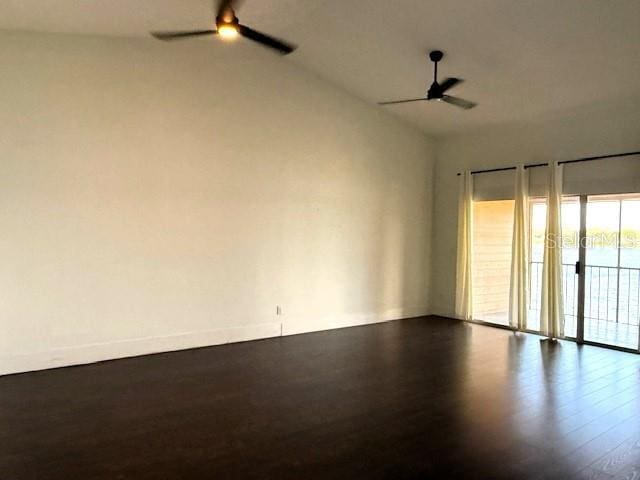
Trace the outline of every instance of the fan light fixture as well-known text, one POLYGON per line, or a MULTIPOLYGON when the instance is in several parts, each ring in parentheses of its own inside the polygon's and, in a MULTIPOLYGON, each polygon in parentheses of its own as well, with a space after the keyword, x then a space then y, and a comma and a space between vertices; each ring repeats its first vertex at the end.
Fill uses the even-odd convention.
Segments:
POLYGON ((239 35, 238 28, 235 24, 229 23, 226 24, 222 24, 217 27, 217 31, 220 36, 225 39, 234 39, 239 35))

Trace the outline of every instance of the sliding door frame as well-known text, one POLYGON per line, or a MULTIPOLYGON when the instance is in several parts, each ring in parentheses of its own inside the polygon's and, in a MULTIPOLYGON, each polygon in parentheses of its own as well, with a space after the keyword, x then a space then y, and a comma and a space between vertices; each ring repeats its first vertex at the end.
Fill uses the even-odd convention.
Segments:
MULTIPOLYGON (((576 327, 576 337, 565 337, 565 340, 572 341, 582 344, 607 348, 636 354, 640 353, 640 334, 638 341, 638 349, 597 342, 584 339, 585 315, 586 285, 586 272, 587 268, 586 261, 587 233, 587 211, 589 195, 583 194, 579 195, 580 207, 580 224, 578 248, 579 252, 579 260, 576 266, 576 272, 578 275, 578 293, 576 327)), ((537 331, 525 330, 529 333, 540 334, 537 331)), ((618 245, 618 251, 621 246, 618 245)))
POLYGON ((578 275, 578 284, 577 321, 577 332, 576 341, 580 344, 584 343, 585 300, 586 278, 586 240, 587 238, 586 229, 587 209, 588 195, 580 195, 579 199, 580 203, 580 226, 578 243, 579 255, 579 259, 576 268, 578 275))
MULTIPOLYGON (((579 316, 577 322, 578 335, 576 339, 578 343, 602 347, 639 354, 640 352, 640 327, 637 342, 637 348, 624 347, 616 345, 592 341, 584 339, 584 331, 585 315, 584 308, 586 296, 585 292, 586 274, 586 254, 587 240, 586 225, 588 200, 590 196, 610 196, 638 195, 638 192, 630 192, 626 193, 603 194, 591 195, 580 195, 580 204, 581 208, 579 253, 580 257, 579 288, 579 292, 578 306, 579 316)), ((620 289, 620 262, 622 230, 622 203, 620 200, 620 206, 618 232, 618 248, 616 304, 616 323, 619 315, 620 289)))
MULTIPOLYGON (((640 354, 640 334, 637 349, 585 340, 584 335, 585 311, 586 287, 586 258, 587 236, 587 217, 588 195, 583 194, 581 195, 567 195, 571 197, 579 198, 580 212, 580 223, 578 243, 578 247, 579 259, 576 265, 576 272, 578 276, 578 293, 576 317, 576 337, 564 337, 563 340, 570 341, 582 345, 587 345, 601 347, 631 353, 640 354)), ((464 321, 474 324, 489 326, 515 332, 522 332, 542 336, 539 331, 533 330, 527 328, 521 329, 507 325, 495 323, 474 319, 464 321)), ((530 227, 532 223, 532 211, 530 206, 529 219, 530 227)), ((530 234, 530 238, 529 253, 532 248, 530 234)))

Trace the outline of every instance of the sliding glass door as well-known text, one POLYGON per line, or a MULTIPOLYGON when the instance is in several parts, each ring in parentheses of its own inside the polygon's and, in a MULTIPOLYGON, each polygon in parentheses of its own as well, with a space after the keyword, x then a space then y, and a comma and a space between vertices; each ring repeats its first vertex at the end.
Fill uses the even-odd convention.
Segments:
MULTIPOLYGON (((562 205, 562 244, 563 274, 562 279, 565 317, 565 336, 582 341, 636 350, 640 347, 640 195, 608 195, 588 196, 564 197, 562 205)), ((546 210, 545 199, 535 199, 531 201, 530 293, 527 329, 533 331, 539 330, 546 210)))
POLYGON ((584 323, 584 337, 585 341, 638 350, 639 334, 640 298, 640 195, 600 195, 587 197, 586 212, 585 266, 584 323))
MULTIPOLYGON (((564 335, 570 339, 634 350, 639 350, 640 333, 640 194, 628 195, 584 195, 564 196, 562 203, 562 289, 564 304, 564 335)), ((473 202, 473 319, 505 326, 509 325, 509 306, 514 200, 491 200, 473 202)), ((532 198, 530 202, 529 294, 526 330, 536 332, 540 331, 543 263, 547 207, 545 198, 532 198)))

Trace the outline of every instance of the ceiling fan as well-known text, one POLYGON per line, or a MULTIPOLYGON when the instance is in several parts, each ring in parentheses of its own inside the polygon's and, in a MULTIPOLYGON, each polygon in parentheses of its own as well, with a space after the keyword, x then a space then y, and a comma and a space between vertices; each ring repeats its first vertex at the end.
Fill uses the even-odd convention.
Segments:
POLYGON ((283 55, 293 52, 298 47, 260 32, 240 23, 235 13, 233 6, 238 3, 238 0, 219 0, 215 22, 216 28, 206 30, 184 31, 151 32, 151 35, 160 40, 169 41, 183 39, 192 37, 212 35, 218 35, 224 39, 231 39, 235 38, 239 35, 272 49, 283 55))
POLYGON ((430 52, 429 56, 434 65, 434 79, 427 93, 426 97, 395 101, 379 102, 379 105, 388 105, 421 101, 442 101, 464 109, 470 109, 478 105, 473 102, 445 94, 447 91, 464 80, 456 78, 447 78, 442 83, 438 83, 437 78, 437 74, 438 62, 441 61, 444 55, 442 51, 436 50, 430 52))

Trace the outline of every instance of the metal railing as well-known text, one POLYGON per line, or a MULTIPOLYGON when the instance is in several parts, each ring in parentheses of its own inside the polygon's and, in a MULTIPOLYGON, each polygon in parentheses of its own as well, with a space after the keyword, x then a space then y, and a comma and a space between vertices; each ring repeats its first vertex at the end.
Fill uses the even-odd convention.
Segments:
MULTIPOLYGON (((585 327, 596 327, 601 324, 614 324, 630 327, 638 327, 640 323, 640 268, 611 267, 607 266, 591 266, 587 265, 585 269, 585 327)), ((565 331, 567 336, 575 336, 578 306, 578 277, 575 273, 575 264, 563 264, 563 287, 565 314, 565 331)), ((543 262, 530 262, 530 291, 528 328, 534 330, 539 327, 539 318, 541 297, 543 262)))

